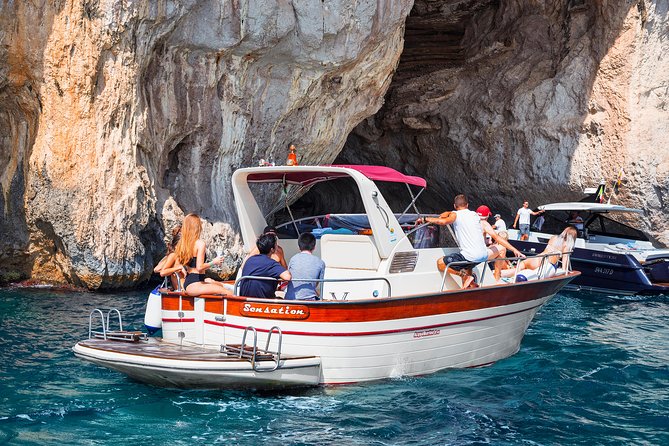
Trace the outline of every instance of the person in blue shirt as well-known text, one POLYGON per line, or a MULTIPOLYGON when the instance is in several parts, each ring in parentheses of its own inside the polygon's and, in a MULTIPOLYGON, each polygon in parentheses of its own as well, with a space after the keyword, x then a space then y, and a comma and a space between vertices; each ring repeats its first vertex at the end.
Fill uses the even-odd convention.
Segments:
MULTIPOLYGON (((291 280, 291 273, 287 270, 279 263, 271 258, 276 251, 276 236, 272 234, 263 234, 257 239, 256 244, 259 253, 248 258, 245 263, 242 269, 242 276, 253 276, 266 277, 274 279, 291 280)), ((277 280, 259 279, 242 279, 240 290, 240 295, 248 297, 254 297, 274 299, 277 286, 277 280)))
MULTIPOLYGON (((290 261, 288 267, 290 273, 296 279, 324 279, 325 263, 319 258, 312 253, 316 245, 316 239, 314 235, 310 233, 302 233, 298 239, 298 246, 301 252, 293 256, 290 261)), ((290 300, 317 300, 319 297, 318 287, 320 282, 315 282, 292 280, 289 284, 286 292, 285 299, 290 300)))

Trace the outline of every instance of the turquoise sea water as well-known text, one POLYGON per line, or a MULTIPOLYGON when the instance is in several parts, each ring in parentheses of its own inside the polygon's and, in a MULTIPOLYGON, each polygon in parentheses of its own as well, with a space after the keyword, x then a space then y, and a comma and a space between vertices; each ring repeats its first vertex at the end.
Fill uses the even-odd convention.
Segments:
POLYGON ((248 445, 333 444, 356 445, 477 445, 630 444, 669 445, 669 298, 663 296, 633 301, 602 296, 561 293, 540 311, 529 329, 518 354, 485 368, 446 371, 425 377, 387 380, 379 383, 266 394, 235 391, 181 391, 155 388, 131 381, 123 375, 77 360, 70 350, 75 342, 87 336, 89 310, 98 307, 122 309, 125 323, 140 329, 147 291, 113 294, 99 294, 46 290, 0 289, 0 444, 91 444, 156 445, 235 444, 248 445))

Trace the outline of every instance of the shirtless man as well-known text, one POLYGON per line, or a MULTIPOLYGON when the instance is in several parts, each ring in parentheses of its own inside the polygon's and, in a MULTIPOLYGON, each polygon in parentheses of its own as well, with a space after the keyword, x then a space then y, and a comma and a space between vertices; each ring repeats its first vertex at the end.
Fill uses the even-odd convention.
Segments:
MULTIPOLYGON (((270 258, 274 260, 280 264, 284 269, 288 269, 287 263, 285 259, 283 248, 278 244, 278 238, 275 226, 267 226, 263 231, 262 235, 266 234, 270 234, 274 235, 277 240, 274 252, 272 252, 270 258)), ((252 256, 259 254, 258 248, 255 245, 247 257, 247 259, 252 256)))
MULTIPOLYGON (((469 210, 466 195, 456 195, 454 202, 454 211, 443 212, 438 218, 430 217, 424 218, 425 222, 441 225, 452 225, 461 249, 461 253, 456 253, 445 256, 437 261, 438 270, 444 271, 448 263, 465 261, 475 263, 483 262, 490 258, 497 258, 499 253, 486 248, 483 233, 489 234, 493 240, 520 256, 523 255, 495 232, 487 221, 482 224, 480 217, 477 213, 469 210)), ((474 279, 470 265, 453 265, 449 273, 459 274, 462 278, 462 288, 467 288, 471 286, 474 279)), ((419 219, 416 223, 421 224, 424 219, 419 219)))

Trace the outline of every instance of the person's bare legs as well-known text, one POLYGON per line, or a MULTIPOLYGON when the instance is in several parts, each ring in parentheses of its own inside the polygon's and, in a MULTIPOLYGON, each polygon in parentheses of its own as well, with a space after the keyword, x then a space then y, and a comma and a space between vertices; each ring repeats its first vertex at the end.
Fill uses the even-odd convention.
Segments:
POLYGON ((226 295, 229 294, 228 290, 224 288, 222 283, 218 282, 216 283, 196 282, 189 285, 186 289, 186 293, 190 295, 197 296, 204 294, 222 294, 226 295))

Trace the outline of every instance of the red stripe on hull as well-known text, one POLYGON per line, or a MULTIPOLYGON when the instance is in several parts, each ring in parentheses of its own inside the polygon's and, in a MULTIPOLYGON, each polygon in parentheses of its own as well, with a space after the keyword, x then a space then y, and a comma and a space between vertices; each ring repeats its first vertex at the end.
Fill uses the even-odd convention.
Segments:
MULTIPOLYGON (((362 332, 312 332, 292 331, 282 330, 283 334, 306 336, 345 337, 356 336, 380 335, 407 332, 418 331, 458 325, 483 321, 516 314, 533 310, 542 305, 536 305, 526 309, 497 315, 452 322, 423 326, 389 330, 372 331, 362 332)), ((247 327, 238 325, 208 320, 204 320, 205 324, 238 329, 243 330, 247 327)), ((269 332, 269 330, 260 328, 255 328, 259 332, 269 332)))
MULTIPOLYGON (((579 273, 571 273, 570 275, 535 281, 464 290, 456 290, 436 294, 358 301, 287 301, 268 299, 247 298, 236 296, 216 296, 210 295, 202 296, 206 312, 223 315, 223 299, 227 300, 227 315, 245 317, 242 313, 243 305, 248 302, 268 304, 301 305, 309 308, 309 317, 299 322, 368 322, 412 318, 477 310, 533 301, 554 294, 579 273)), ((163 309, 178 309, 179 293, 163 295, 163 309)))
POLYGON ((195 322, 195 319, 193 318, 164 318, 163 317, 162 322, 181 322, 190 323, 195 322))

